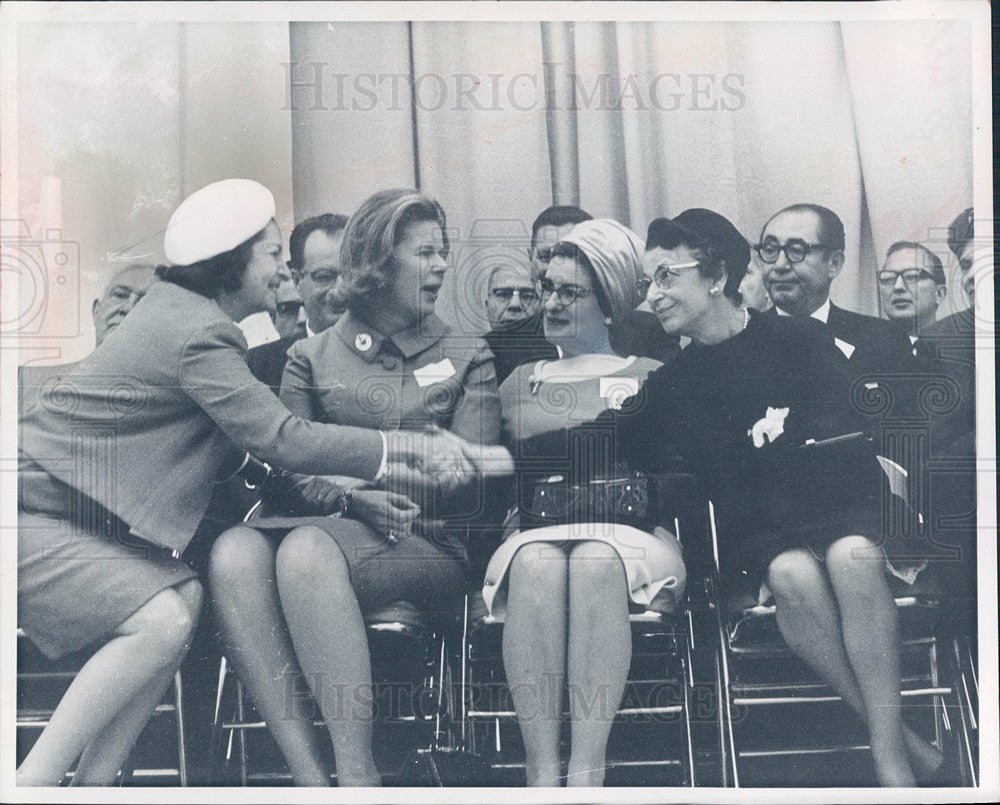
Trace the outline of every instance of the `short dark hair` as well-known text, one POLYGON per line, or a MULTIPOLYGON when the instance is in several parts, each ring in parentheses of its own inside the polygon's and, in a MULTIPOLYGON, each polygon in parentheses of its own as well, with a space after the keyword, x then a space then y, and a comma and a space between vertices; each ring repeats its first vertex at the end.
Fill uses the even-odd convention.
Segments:
POLYGON ((576 224, 593 219, 593 216, 576 206, 568 205, 556 205, 548 208, 538 215, 532 226, 530 249, 534 251, 538 231, 544 226, 560 227, 569 224, 576 224))
POLYGON ((750 248, 746 240, 729 220, 713 211, 702 208, 695 208, 683 212, 673 220, 662 218, 656 219, 650 223, 647 234, 646 252, 658 248, 670 250, 684 244, 698 261, 698 271, 701 276, 715 282, 726 277, 722 293, 736 304, 742 304, 743 297, 739 289, 746 274, 750 260, 750 248))
POLYGON ((289 269, 300 270, 304 261, 304 250, 307 239, 313 232, 322 231, 331 237, 346 228, 348 221, 347 217, 341 214, 326 213, 303 220, 295 226, 289 238, 289 269))
POLYGON ((241 290, 243 277, 252 256, 253 247, 263 236, 267 227, 232 249, 207 259, 187 265, 161 265, 156 268, 156 276, 165 281, 171 282, 208 298, 216 299, 222 291, 234 292, 241 290))
POLYGON ((886 260, 896 252, 908 249, 921 250, 929 257, 931 264, 931 273, 936 284, 941 285, 946 285, 946 279, 941 259, 927 247, 919 243, 910 241, 899 241, 892 244, 887 251, 886 260))
POLYGON ((974 237, 974 209, 970 207, 959 214, 949 227, 947 240, 949 248, 956 257, 960 258, 962 252, 966 246, 974 237))
POLYGON ((819 221, 819 240, 822 245, 833 251, 843 251, 845 247, 845 231, 844 226, 839 216, 830 209, 820 205, 809 203, 798 203, 783 208, 769 218, 762 228, 760 240, 763 240, 763 233, 771 222, 779 216, 787 212, 809 212, 815 215, 819 221))

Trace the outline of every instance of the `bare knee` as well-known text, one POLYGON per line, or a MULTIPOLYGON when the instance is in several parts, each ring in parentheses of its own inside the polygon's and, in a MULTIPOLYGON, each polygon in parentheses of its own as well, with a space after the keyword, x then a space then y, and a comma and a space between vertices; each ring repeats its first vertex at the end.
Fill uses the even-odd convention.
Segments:
POLYGON ((509 590, 508 595, 509 605, 526 606, 550 606, 551 596, 546 592, 565 587, 566 567, 566 555, 561 547, 548 542, 533 542, 522 546, 514 555, 511 561, 509 571, 509 590))
POLYGON ((839 570, 848 570, 855 573, 862 573, 867 570, 883 574, 884 558, 879 547, 865 536, 856 535, 844 537, 831 544, 827 550, 826 559, 827 565, 831 572, 835 572, 839 570))
POLYGON ((184 602, 192 616, 195 623, 200 615, 203 599, 203 588, 201 583, 196 579, 190 579, 174 587, 174 589, 178 595, 184 602))
POLYGON ((772 560, 768 568, 767 581, 769 587, 778 601, 791 605, 800 605, 815 597, 818 587, 825 583, 822 577, 822 572, 816 559, 804 550, 793 550, 780 554, 772 560))
POLYGON ((261 577, 270 577, 274 566, 274 550, 270 541, 259 532, 246 526, 237 526, 226 531, 217 538, 212 547, 209 560, 209 579, 213 592, 234 586, 243 586, 261 577))
POLYGON ((332 596, 351 589, 349 569, 346 558, 334 539, 323 530, 312 526, 302 526, 291 531, 282 541, 277 552, 275 562, 276 577, 282 594, 292 585, 326 589, 332 596))
POLYGON ((145 636, 156 645, 152 651, 160 654, 158 661, 165 667, 179 663, 186 652, 196 624, 197 616, 189 607, 189 602, 173 588, 168 588, 156 594, 125 621, 120 628, 121 633, 145 636))
POLYGON ((891 603, 891 596, 885 570, 885 559, 879 547, 864 536, 849 536, 838 540, 829 547, 826 558, 830 580, 842 609, 852 603, 874 614, 876 604, 887 605, 891 603))
POLYGON ((623 585, 625 580, 624 566, 618 553, 612 546, 600 541, 587 541, 574 545, 570 554, 569 573, 572 584, 583 585, 591 589, 604 588, 610 585, 623 585))
POLYGON ((522 583, 535 586, 553 582, 565 575, 566 561, 565 553, 559 546, 545 542, 534 542, 525 545, 518 549, 511 560, 510 571, 512 577, 517 576, 522 583))

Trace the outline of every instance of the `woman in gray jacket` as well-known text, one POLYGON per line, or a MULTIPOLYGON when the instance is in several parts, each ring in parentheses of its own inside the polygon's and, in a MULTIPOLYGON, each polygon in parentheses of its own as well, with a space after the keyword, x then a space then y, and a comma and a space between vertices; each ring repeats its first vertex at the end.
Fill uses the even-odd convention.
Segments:
POLYGON ((193 571, 178 559, 206 509, 213 484, 225 465, 247 452, 296 472, 373 478, 389 469, 419 476, 433 450, 439 467, 467 467, 456 441, 311 422, 291 414, 246 367, 247 344, 236 323, 272 302, 283 250, 271 192, 254 181, 228 180, 204 187, 185 200, 171 217, 163 248, 172 265, 158 269, 160 280, 102 345, 56 385, 47 389, 23 417, 19 460, 18 571, 20 624, 40 649, 53 658, 91 646, 97 649, 80 671, 17 773, 17 785, 57 785, 79 757, 73 784, 103 785, 112 782, 183 658, 201 605, 201 589, 193 571))

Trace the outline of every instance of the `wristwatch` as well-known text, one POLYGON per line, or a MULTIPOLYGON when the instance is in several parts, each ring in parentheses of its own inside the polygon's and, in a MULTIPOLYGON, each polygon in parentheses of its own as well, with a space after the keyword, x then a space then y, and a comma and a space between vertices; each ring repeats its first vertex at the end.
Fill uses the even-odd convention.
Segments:
POLYGON ((336 500, 337 513, 342 517, 348 517, 351 503, 351 490, 346 490, 340 494, 336 500))

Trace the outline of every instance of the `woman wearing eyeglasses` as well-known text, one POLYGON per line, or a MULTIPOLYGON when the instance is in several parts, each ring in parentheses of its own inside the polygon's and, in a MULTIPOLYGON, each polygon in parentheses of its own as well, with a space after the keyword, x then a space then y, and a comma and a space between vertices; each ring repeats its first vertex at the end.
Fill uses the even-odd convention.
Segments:
POLYGON ((559 741, 563 685, 570 688, 571 749, 567 785, 602 785, 605 772, 605 753, 610 728, 624 689, 631 656, 629 605, 671 611, 683 595, 685 569, 677 539, 651 522, 645 481, 616 462, 608 431, 567 432, 568 425, 590 420, 635 394, 659 362, 615 352, 615 331, 639 302, 642 241, 627 228, 612 220, 592 220, 577 225, 554 249, 543 288, 544 333, 562 356, 518 367, 501 388, 504 433, 518 455, 518 502, 520 531, 509 537, 494 555, 486 573, 483 596, 494 615, 506 611, 503 641, 504 664, 525 745, 527 782, 532 786, 556 786, 561 780, 559 741))
POLYGON ((887 583, 885 558, 879 545, 885 535, 880 505, 883 477, 851 396, 852 384, 847 362, 814 320, 762 315, 745 307, 737 290, 750 260, 749 246, 728 220, 709 210, 694 209, 650 224, 644 259, 648 303, 666 331, 692 339, 675 362, 653 374, 643 387, 643 406, 624 403, 615 436, 623 458, 653 471, 665 456, 678 451, 705 486, 715 507, 724 582, 732 593, 741 578, 751 580, 754 595, 763 580, 775 596, 778 626, 792 651, 813 667, 866 722, 879 782, 890 787, 914 785, 914 770, 929 774, 941 763, 940 753, 902 725, 900 694, 900 634, 895 604, 887 583))

